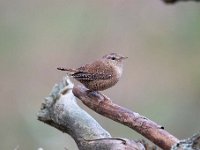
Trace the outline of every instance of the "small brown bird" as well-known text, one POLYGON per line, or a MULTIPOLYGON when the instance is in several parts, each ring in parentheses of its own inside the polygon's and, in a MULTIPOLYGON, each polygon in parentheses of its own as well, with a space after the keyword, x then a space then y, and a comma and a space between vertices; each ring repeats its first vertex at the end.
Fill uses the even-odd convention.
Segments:
POLYGON ((69 72, 68 74, 80 82, 91 91, 101 91, 109 88, 113 86, 118 82, 120 77, 121 77, 123 69, 123 60, 129 57, 122 56, 116 53, 112 53, 102 57, 102 58, 95 61, 89 64, 87 64, 76 69, 66 68, 64 68, 60 67, 56 69, 63 71, 67 71, 69 72))

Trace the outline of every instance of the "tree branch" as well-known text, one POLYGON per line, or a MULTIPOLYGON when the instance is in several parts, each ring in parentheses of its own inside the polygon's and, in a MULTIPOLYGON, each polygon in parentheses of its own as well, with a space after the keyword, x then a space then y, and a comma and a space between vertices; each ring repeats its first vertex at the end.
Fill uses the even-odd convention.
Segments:
POLYGON ((182 140, 171 148, 171 150, 199 150, 200 148, 200 132, 199 132, 195 134, 191 137, 187 139, 182 140))
POLYGON ((162 0, 166 3, 171 4, 181 1, 192 1, 199 2, 200 0, 162 0))
POLYGON ((76 100, 72 92, 73 85, 68 78, 64 78, 62 82, 54 86, 49 96, 45 98, 45 100, 38 114, 38 120, 39 120, 60 130, 65 133, 70 134, 77 144, 80 150, 96 150, 100 149, 109 150, 114 150, 118 149, 123 150, 140 150, 145 149, 141 142, 136 142, 132 140, 121 138, 112 138, 110 134, 100 126, 96 120, 91 117, 88 113, 83 110, 77 105, 76 100))
POLYGON ((73 91, 74 95, 77 97, 87 106, 98 113, 115 121, 125 125, 133 129, 163 149, 169 150, 172 146, 173 145, 179 142, 179 140, 175 137, 166 131, 165 132, 164 127, 159 125, 145 117, 140 115, 137 113, 131 111, 116 104, 112 103, 112 102, 109 98, 102 94, 98 92, 90 92, 83 86, 74 86, 73 91))

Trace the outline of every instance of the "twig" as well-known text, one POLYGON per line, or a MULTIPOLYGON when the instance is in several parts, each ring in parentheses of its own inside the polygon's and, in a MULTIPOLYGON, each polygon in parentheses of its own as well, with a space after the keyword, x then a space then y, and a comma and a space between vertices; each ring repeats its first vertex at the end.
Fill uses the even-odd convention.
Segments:
POLYGON ((166 3, 171 4, 181 1, 194 1, 199 2, 200 0, 162 0, 166 3))

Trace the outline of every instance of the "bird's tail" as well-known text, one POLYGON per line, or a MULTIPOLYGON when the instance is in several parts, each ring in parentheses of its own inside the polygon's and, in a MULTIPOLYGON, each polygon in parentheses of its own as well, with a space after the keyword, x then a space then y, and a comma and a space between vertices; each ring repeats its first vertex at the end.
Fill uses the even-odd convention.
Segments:
POLYGON ((61 71, 67 71, 73 73, 77 71, 76 69, 67 68, 61 67, 56 68, 61 71))

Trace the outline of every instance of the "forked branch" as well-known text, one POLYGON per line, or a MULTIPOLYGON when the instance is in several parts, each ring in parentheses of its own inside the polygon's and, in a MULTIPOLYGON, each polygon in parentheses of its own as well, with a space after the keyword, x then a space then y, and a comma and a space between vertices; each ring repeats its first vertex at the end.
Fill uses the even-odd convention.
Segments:
POLYGON ((200 149, 200 132, 191 137, 185 140, 179 140, 168 132, 164 130, 164 127, 158 124, 139 114, 115 104, 106 96, 98 92, 91 92, 83 86, 77 86, 73 87, 73 85, 67 77, 60 83, 55 85, 49 96, 45 100, 38 114, 38 120, 39 120, 62 131, 63 132, 69 134, 76 141, 77 145, 80 150, 98 150, 102 149, 107 150, 114 150, 118 149, 123 150, 142 150, 146 149, 150 150, 154 149, 144 142, 137 141, 131 140, 124 138, 112 138, 110 134, 104 129, 99 125, 99 123, 86 112, 77 105, 75 96, 79 98, 84 104, 98 113, 102 115, 127 126, 131 128, 151 141, 163 149, 167 150, 171 149, 176 150, 182 150, 186 149, 195 150, 200 149))
POLYGON ((41 109, 38 114, 38 120, 39 120, 45 123, 58 129, 63 132, 68 134, 72 136, 80 150, 102 150, 100 149, 109 150, 114 150, 118 149, 123 150, 144 150, 143 142, 131 140, 124 138, 112 138, 110 134, 104 129, 99 125, 99 123, 86 112, 77 105, 76 99, 72 92, 73 85, 68 78, 64 78, 62 82, 54 86, 49 96, 45 98, 45 100, 42 104, 41 109))

